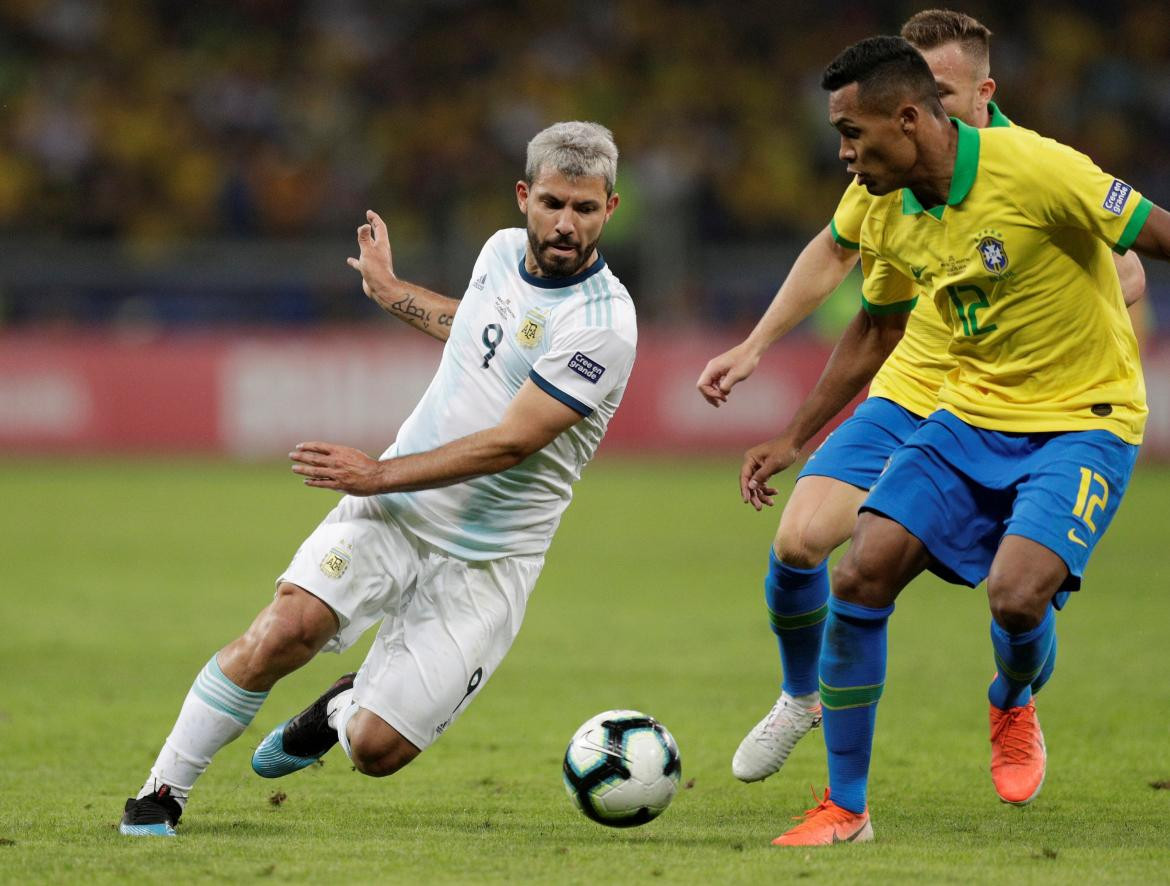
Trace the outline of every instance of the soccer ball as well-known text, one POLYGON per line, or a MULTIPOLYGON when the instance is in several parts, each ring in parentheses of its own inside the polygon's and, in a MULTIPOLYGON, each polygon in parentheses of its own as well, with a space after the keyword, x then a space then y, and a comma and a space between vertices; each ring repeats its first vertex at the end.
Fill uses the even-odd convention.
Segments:
POLYGON ((652 717, 634 710, 610 710, 592 717, 577 730, 567 748, 563 764, 563 779, 567 792, 580 812, 595 822, 612 827, 631 827, 646 823, 664 811, 674 797, 681 775, 681 763, 677 744, 665 727, 652 717))

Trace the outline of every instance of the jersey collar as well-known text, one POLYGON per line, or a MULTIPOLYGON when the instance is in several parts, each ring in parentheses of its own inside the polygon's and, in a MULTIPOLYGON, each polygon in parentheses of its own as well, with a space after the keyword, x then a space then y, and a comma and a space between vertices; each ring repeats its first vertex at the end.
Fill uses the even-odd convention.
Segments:
POLYGON ((989 101, 988 106, 989 118, 988 127, 1008 127, 1012 126, 1012 122, 1003 113, 994 102, 989 101))
POLYGON ((519 274, 526 283, 544 289, 556 289, 570 287, 580 283, 602 270, 606 263, 603 256, 599 253, 595 262, 584 271, 570 277, 560 277, 552 278, 535 276, 526 270, 524 255, 519 259, 519 274))
POLYGON ((958 135, 955 163, 946 204, 926 210, 908 187, 902 189, 902 210, 904 215, 913 215, 925 212, 941 220, 945 206, 956 206, 967 197, 974 183, 978 168, 980 141, 979 131, 955 118, 951 118, 951 122, 956 126, 958 135))

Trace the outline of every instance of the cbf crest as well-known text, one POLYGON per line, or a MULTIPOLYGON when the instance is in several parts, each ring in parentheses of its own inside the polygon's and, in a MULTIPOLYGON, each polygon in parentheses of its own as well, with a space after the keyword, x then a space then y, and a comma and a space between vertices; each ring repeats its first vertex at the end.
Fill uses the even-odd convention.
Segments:
POLYGON ((529 348, 536 348, 542 341, 548 317, 546 312, 537 307, 528 311, 521 322, 515 337, 516 342, 522 347, 529 348))
POLYGON ((977 249, 984 267, 989 273, 998 276, 1003 274, 1008 269, 1009 261, 1003 239, 1003 235, 996 231, 984 231, 979 234, 977 249))

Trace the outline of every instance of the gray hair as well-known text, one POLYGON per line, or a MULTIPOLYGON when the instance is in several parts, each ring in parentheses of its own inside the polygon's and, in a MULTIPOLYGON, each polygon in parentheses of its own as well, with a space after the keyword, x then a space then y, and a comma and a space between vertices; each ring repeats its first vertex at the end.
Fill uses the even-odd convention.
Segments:
POLYGON ((553 124, 533 137, 528 144, 525 173, 527 181, 531 184, 544 168, 556 171, 570 179, 597 176, 604 177, 607 195, 612 194, 616 179, 618 152, 611 131, 602 125, 593 122, 572 121, 553 124))

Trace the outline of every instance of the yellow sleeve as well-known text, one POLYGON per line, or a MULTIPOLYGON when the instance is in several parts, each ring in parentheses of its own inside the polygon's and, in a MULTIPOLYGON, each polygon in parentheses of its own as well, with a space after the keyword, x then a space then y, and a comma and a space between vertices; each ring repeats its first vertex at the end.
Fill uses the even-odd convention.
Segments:
POLYGON ((866 189, 856 182, 856 178, 844 193, 830 222, 830 232, 836 242, 843 247, 855 250, 859 248, 862 224, 873 199, 866 189))
POLYGON ((862 306, 869 314, 878 315, 910 312, 918 301, 914 283, 885 260, 866 249, 862 249, 862 306))
POLYGON ((1117 252, 1123 254, 1131 247, 1152 209, 1152 204, 1127 183, 1100 169, 1088 156, 1046 138, 1038 142, 1035 158, 1020 166, 1032 173, 1027 189, 1021 192, 1029 194, 1027 207, 1033 214, 1039 212, 1039 221, 1047 226, 1077 228, 1085 230, 1101 239, 1117 252))

